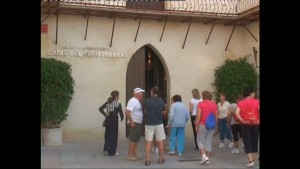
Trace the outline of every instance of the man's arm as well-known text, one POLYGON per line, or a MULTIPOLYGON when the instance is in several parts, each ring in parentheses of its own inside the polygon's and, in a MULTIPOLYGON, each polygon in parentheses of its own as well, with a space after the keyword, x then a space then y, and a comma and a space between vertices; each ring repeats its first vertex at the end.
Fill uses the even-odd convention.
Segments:
POLYGON ((126 116, 130 123, 131 128, 132 127, 136 127, 135 126, 130 114, 131 114, 131 111, 127 109, 125 111, 126 116))

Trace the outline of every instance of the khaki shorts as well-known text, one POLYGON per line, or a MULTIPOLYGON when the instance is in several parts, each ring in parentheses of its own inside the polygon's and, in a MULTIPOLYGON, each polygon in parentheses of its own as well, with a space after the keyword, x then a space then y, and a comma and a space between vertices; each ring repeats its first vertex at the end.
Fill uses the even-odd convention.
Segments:
POLYGON ((155 134, 156 141, 161 141, 165 139, 166 137, 164 128, 163 124, 158 124, 160 125, 145 125, 145 140, 148 141, 153 141, 153 137, 155 134))

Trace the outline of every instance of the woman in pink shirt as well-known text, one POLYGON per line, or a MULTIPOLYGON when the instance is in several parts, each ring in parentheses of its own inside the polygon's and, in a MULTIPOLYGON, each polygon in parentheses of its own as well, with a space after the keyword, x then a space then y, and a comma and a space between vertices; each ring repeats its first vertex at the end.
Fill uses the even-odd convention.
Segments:
POLYGON ((210 100, 212 95, 209 91, 203 91, 202 93, 202 97, 203 101, 198 104, 197 112, 196 116, 195 125, 195 129, 197 133, 197 141, 200 152, 202 158, 201 159, 200 164, 204 163, 209 164, 209 158, 211 154, 212 150, 212 143, 214 131, 216 129, 208 130, 205 126, 205 122, 207 117, 209 116, 210 112, 213 112, 215 116, 216 122, 217 124, 217 116, 218 112, 217 111, 217 107, 216 103, 210 100))
POLYGON ((244 99, 238 102, 237 107, 235 111, 235 114, 240 122, 241 122, 241 130, 243 142, 244 142, 245 152, 246 153, 248 158, 248 162, 245 166, 250 167, 254 166, 254 153, 258 153, 258 143, 259 131, 260 117, 260 113, 259 109, 260 105, 259 100, 255 99, 255 93, 254 88, 250 87, 246 87, 243 93, 244 99))

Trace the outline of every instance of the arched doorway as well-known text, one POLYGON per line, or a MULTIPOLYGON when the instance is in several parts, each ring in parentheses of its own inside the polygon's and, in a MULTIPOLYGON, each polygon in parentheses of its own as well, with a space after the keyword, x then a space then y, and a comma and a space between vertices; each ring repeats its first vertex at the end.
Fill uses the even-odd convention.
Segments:
MULTIPOLYGON (((159 88, 160 93, 160 97, 164 99, 169 100, 168 93, 169 89, 168 76, 166 65, 163 59, 159 53, 155 48, 150 45, 145 45, 136 51, 133 55, 129 62, 127 70, 126 79, 126 106, 128 101, 132 96, 133 89, 136 87, 140 87, 145 89, 144 97, 141 101, 142 106, 145 100, 150 96, 150 91, 151 87, 156 86, 159 88)), ((126 137, 128 137, 128 128, 126 124, 126 137)), ((144 135, 144 123, 143 128, 142 135, 144 135)))

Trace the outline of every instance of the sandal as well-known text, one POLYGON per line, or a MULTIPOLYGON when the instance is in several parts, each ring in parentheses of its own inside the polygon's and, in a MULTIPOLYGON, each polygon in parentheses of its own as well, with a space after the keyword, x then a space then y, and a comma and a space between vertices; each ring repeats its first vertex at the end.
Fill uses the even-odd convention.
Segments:
POLYGON ((149 166, 151 163, 151 161, 145 161, 145 166, 149 166))
POLYGON ((160 164, 162 164, 166 161, 162 158, 160 159, 159 159, 157 163, 160 164))

